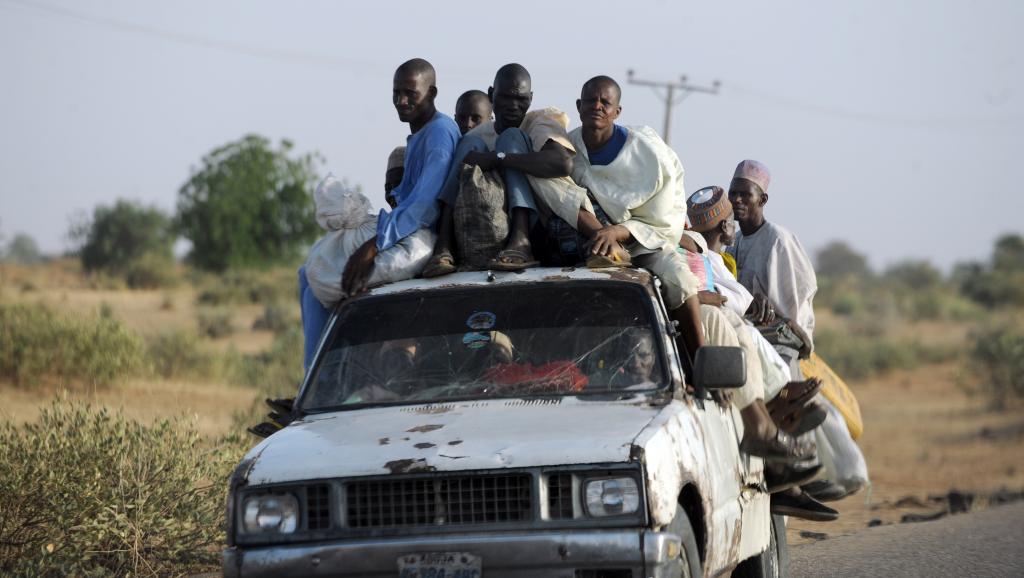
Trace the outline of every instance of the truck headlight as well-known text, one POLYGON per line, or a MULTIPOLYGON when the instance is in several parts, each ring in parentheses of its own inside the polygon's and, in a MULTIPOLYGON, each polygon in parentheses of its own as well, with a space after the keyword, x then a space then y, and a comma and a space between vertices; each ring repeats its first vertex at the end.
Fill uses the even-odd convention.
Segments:
POLYGON ((612 478, 594 479, 586 481, 584 490, 586 507, 589 514, 594 517, 602 517, 635 513, 639 506, 639 493, 637 482, 632 477, 616 477, 612 478))
POLYGON ((246 533, 273 533, 290 534, 296 531, 298 524, 298 502, 294 495, 288 494, 265 494, 249 496, 245 499, 243 505, 243 528, 246 533))

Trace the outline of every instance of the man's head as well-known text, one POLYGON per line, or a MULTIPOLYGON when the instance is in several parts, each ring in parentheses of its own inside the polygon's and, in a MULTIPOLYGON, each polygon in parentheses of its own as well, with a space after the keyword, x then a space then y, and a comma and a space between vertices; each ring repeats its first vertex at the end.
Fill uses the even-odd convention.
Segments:
POLYGON ((767 190, 770 180, 770 174, 766 166, 758 161, 750 160, 743 160, 737 167, 729 189, 729 201, 731 202, 736 220, 742 224, 747 223, 759 223, 763 221, 764 207, 768 200, 767 190))
POLYGON ((615 80, 607 76, 597 76, 587 81, 583 86, 581 92, 581 97, 576 103, 582 125, 585 129, 594 130, 601 130, 609 128, 619 116, 621 112, 621 88, 615 80))
POLYGON ((649 332, 636 329, 628 329, 622 336, 628 352, 622 370, 634 384, 649 381, 656 361, 656 354, 653 340, 649 332))
POLYGON ((717 186, 709 186, 694 192, 687 200, 687 216, 691 224, 692 230, 702 234, 710 245, 715 245, 716 240, 726 245, 731 244, 734 234, 732 225, 733 207, 724 190, 717 186))
POLYGON ((389 156, 386 171, 384 190, 385 188, 385 198, 388 205, 393 209, 397 206, 397 201, 391 193, 393 189, 401 183, 404 175, 404 162, 405 146, 395 147, 389 156))
POLYGON ((487 94, 479 90, 468 90, 460 96, 456 103, 454 119, 463 135, 484 122, 491 120, 492 116, 492 106, 487 94))
POLYGON ((424 59, 415 58, 400 65, 394 74, 393 85, 393 103, 402 122, 413 124, 424 124, 432 118, 435 112, 434 101, 437 95, 436 80, 436 74, 432 65, 424 59))
POLYGON ((529 73, 521 64, 512 63, 503 66, 497 71, 493 86, 488 89, 488 95, 492 103, 495 117, 495 130, 500 133, 507 128, 519 127, 531 105, 533 96, 532 87, 532 81, 529 73))

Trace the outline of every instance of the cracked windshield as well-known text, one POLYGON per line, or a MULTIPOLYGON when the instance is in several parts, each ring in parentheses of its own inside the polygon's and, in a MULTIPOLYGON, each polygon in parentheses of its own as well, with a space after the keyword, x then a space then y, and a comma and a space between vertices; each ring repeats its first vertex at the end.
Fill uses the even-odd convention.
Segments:
POLYGON ((667 382, 654 331, 648 297, 638 285, 607 283, 559 283, 544 287, 515 286, 397 295, 357 300, 344 307, 303 406, 308 411, 365 403, 419 403, 431 401, 535 395, 580 395, 652 389, 667 382))

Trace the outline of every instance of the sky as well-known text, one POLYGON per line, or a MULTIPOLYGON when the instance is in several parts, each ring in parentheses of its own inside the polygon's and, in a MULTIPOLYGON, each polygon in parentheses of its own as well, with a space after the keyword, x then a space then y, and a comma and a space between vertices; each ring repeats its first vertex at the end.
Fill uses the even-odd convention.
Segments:
POLYGON ((393 69, 411 57, 431 60, 438 72, 438 109, 452 114, 456 97, 467 89, 487 89, 500 65, 519 61, 533 74, 534 105, 565 109, 576 127, 575 102, 583 81, 603 73, 623 84, 621 124, 663 127, 665 108, 660 96, 648 87, 626 84, 627 69, 646 80, 673 81, 683 75, 696 86, 722 82, 718 95, 693 94, 672 109, 670 142, 684 163, 688 193, 711 184, 727 186, 736 164, 745 157, 761 160, 773 171, 765 217, 793 230, 812 254, 832 240, 845 240, 879 268, 907 259, 927 259, 946 269, 958 261, 987 259, 999 234, 1024 232, 1019 168, 1024 141, 1024 3, 1015 0, 963 2, 931 0, 836 2, 696 2, 635 0, 631 2, 414 2, 240 1, 0 0, 0 236, 29 233, 47 253, 66 250, 69 221, 122 197, 174 211, 178 189, 207 152, 250 133, 293 140, 297 152, 317 151, 327 160, 322 168, 359 185, 381 207, 387 154, 409 135, 390 102, 393 69))

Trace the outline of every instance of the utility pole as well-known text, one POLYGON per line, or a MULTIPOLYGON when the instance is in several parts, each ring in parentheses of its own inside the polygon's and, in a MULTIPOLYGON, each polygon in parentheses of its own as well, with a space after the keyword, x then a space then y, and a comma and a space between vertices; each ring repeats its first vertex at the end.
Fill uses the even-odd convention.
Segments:
POLYGON ((709 94, 717 94, 721 85, 720 81, 715 80, 710 87, 703 87, 689 84, 685 75, 679 77, 679 82, 663 82, 638 79, 634 77, 634 71, 631 69, 627 71, 629 84, 651 87, 664 102, 666 106, 662 138, 668 145, 670 133, 671 117, 673 105, 681 102, 692 93, 697 92, 709 94), (666 89, 664 94, 658 89, 666 89), (679 91, 679 97, 675 94, 679 91))

